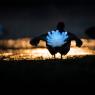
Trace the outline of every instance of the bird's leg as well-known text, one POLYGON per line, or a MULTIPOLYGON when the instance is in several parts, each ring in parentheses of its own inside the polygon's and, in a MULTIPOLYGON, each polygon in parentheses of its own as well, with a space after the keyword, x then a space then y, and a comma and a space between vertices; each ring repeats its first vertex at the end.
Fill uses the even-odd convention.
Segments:
POLYGON ((62 58, 62 53, 61 55, 61 60, 62 58))
POLYGON ((52 60, 54 56, 52 54, 52 60))

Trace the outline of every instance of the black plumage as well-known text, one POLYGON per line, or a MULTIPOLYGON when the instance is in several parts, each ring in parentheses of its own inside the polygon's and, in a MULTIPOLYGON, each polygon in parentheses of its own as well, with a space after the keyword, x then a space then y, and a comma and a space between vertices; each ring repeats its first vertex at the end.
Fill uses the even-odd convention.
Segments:
MULTIPOLYGON (((55 55, 58 51, 61 55, 61 59, 62 59, 62 55, 66 55, 69 51, 70 49, 71 41, 74 40, 76 41, 76 46, 81 47, 82 43, 82 41, 80 39, 70 32, 66 32, 68 33, 68 40, 67 38, 66 43, 58 47, 52 47, 52 46, 48 44, 46 37, 47 37, 48 33, 43 34, 33 38, 33 39, 30 40, 30 44, 36 46, 37 46, 40 40, 42 40, 46 42, 46 46, 49 51, 51 54, 52 55, 53 55, 55 59, 55 55)), ((63 22, 59 22, 56 29, 54 30, 58 30, 60 33, 65 32, 64 27, 65 29, 65 26, 63 22)))

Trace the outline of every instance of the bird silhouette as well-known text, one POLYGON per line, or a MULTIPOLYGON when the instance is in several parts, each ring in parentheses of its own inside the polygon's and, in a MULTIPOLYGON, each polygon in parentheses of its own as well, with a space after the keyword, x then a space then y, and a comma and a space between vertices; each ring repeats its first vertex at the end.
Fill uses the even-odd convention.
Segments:
POLYGON ((46 33, 33 38, 33 39, 30 40, 30 44, 36 46, 38 45, 40 40, 42 40, 46 42, 46 46, 50 53, 54 58, 55 60, 55 55, 58 51, 61 55, 61 60, 64 54, 64 56, 69 52, 71 43, 72 40, 75 40, 76 44, 76 46, 81 47, 82 43, 82 41, 77 37, 73 33, 65 31, 64 29, 65 27, 64 22, 59 22, 57 25, 56 29, 48 32, 46 33))

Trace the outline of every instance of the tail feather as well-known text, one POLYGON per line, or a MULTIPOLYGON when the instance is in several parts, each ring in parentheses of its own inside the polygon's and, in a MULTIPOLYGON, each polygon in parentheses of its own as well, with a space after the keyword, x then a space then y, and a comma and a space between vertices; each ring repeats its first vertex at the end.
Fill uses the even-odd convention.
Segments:
POLYGON ((48 32, 48 34, 46 38, 47 40, 47 44, 53 47, 59 47, 66 43, 67 38, 68 40, 68 36, 67 32, 63 32, 61 33, 57 30, 55 31, 48 32))

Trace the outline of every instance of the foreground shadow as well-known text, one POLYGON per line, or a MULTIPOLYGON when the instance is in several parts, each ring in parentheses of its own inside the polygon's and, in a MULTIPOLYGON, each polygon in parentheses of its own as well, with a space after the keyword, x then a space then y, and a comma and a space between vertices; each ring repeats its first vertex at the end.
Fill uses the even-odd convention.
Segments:
POLYGON ((72 59, 58 60, 60 59, 52 60, 54 59, 48 60, 15 60, 7 61, 1 60, 0 63, 0 86, 9 86, 9 85, 13 87, 13 86, 24 87, 52 87, 60 85, 64 86, 67 85, 86 85, 93 84, 94 86, 95 74, 95 57, 94 55, 92 56, 87 56, 81 59, 77 58, 76 59, 72 59))

